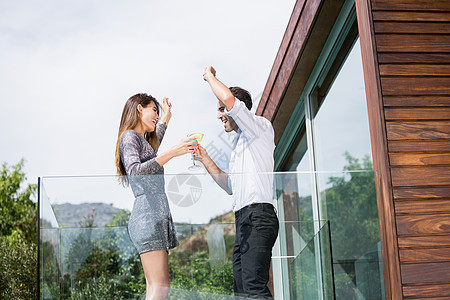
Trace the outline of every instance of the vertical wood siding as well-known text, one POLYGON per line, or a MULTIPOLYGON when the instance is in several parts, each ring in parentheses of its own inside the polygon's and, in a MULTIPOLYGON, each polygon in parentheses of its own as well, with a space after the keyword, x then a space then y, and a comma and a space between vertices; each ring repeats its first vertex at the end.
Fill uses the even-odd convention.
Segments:
POLYGON ((371 0, 371 5, 376 48, 386 131, 389 162, 397 234, 403 297, 406 299, 450 297, 450 0, 371 0))

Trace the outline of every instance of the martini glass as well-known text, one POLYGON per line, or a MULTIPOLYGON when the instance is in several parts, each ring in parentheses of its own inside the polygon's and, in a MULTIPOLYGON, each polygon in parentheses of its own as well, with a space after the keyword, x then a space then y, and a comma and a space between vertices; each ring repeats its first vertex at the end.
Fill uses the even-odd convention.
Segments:
MULTIPOLYGON (((200 143, 204 135, 205 134, 199 133, 192 133, 194 134, 189 134, 188 137, 191 137, 196 139, 198 143, 200 143)), ((195 164, 195 157, 194 153, 192 153, 192 157, 193 165, 192 164, 189 168, 188 166, 188 170, 197 170, 201 168, 201 166, 197 164, 195 164)))

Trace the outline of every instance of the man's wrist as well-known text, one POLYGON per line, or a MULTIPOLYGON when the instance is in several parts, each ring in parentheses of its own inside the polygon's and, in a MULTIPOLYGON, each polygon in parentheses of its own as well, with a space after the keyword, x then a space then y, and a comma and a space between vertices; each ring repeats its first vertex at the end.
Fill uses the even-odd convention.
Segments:
POLYGON ((217 171, 216 169, 218 169, 216 165, 212 159, 208 156, 207 157, 203 157, 202 162, 209 172, 213 172, 213 173, 217 171))
POLYGON ((208 158, 209 157, 203 156, 202 155, 201 159, 197 159, 197 161, 201 162, 208 170, 208 168, 210 164, 210 162, 208 158))
POLYGON ((208 83, 211 79, 215 78, 215 75, 211 73, 210 73, 206 75, 206 80, 208 83))

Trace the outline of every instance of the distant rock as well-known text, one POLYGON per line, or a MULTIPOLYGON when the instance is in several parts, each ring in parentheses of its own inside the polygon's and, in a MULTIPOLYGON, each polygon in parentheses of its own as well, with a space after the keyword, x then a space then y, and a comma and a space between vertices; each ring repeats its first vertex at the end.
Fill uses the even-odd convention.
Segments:
POLYGON ((52 206, 58 223, 62 227, 78 227, 82 224, 86 224, 88 218, 93 218, 94 221, 93 224, 94 227, 100 227, 104 226, 109 223, 114 215, 122 209, 120 209, 115 207, 111 204, 99 203, 91 203, 75 204, 66 203, 62 204, 56 204, 52 206))

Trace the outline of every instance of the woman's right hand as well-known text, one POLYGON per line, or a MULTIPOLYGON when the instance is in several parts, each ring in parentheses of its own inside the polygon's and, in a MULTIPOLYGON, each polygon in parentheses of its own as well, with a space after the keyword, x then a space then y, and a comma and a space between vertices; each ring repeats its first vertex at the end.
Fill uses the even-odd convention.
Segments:
POLYGON ((171 149, 171 151, 174 157, 183 155, 189 153, 193 153, 197 147, 198 143, 197 139, 194 137, 187 137, 181 141, 171 149))

